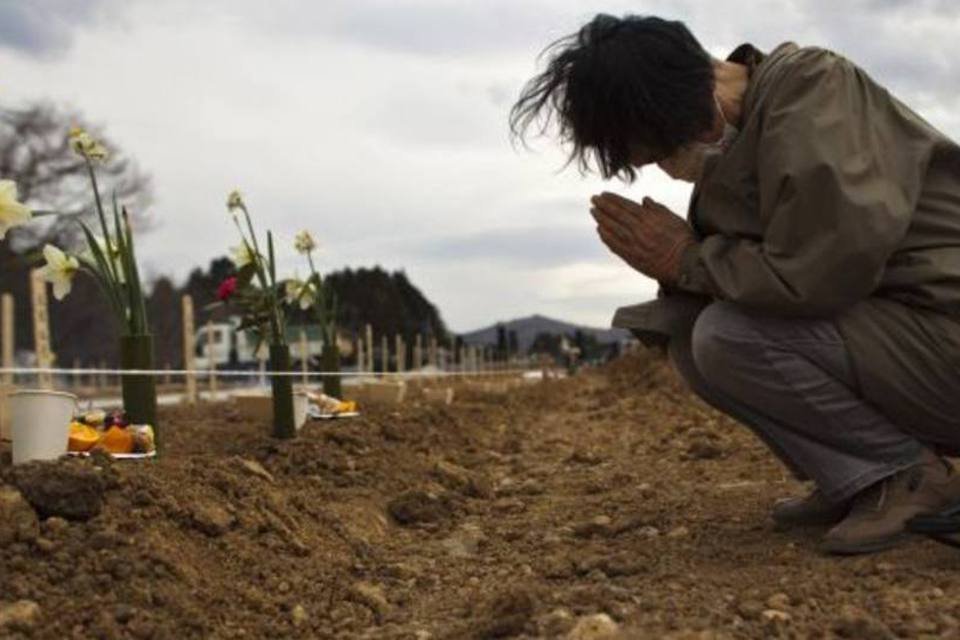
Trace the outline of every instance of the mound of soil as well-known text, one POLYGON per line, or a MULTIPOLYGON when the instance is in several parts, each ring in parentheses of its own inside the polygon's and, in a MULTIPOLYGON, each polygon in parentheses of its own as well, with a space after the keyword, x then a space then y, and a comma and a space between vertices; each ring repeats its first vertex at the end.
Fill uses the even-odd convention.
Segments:
POLYGON ((464 389, 453 406, 367 407, 363 417, 347 421, 311 423, 295 441, 279 442, 267 437, 267 426, 247 420, 228 404, 166 409, 162 416, 168 449, 161 461, 116 463, 105 457, 0 469, 0 638, 368 638, 385 639, 576 638, 959 637, 960 633, 960 554, 924 541, 883 555, 840 560, 816 554, 816 535, 776 532, 767 517, 773 499, 800 490, 749 433, 690 397, 662 361, 645 352, 567 380, 531 384, 504 395, 464 389))

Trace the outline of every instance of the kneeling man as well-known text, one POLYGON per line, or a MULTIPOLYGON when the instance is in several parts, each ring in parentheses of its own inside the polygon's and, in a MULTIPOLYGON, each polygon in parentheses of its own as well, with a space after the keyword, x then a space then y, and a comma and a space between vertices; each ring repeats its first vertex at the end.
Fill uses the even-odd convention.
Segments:
POLYGON ((785 43, 766 53, 744 43, 722 61, 710 57, 682 23, 650 17, 599 15, 575 34, 553 45, 547 68, 527 84, 510 117, 519 136, 533 123, 554 118, 582 169, 594 161, 605 178, 634 179, 636 169, 655 162, 673 178, 696 183, 685 220, 649 197, 638 203, 608 192, 590 200, 600 237, 611 251, 662 286, 657 300, 619 311, 615 323, 632 329, 645 343, 660 342, 693 390, 712 405, 750 427, 799 478, 814 481, 812 494, 779 502, 772 513, 779 525, 830 525, 822 547, 832 553, 864 553, 902 543, 909 518, 960 504, 960 476, 943 456, 960 452, 960 147, 894 97, 855 64, 830 50, 785 43))

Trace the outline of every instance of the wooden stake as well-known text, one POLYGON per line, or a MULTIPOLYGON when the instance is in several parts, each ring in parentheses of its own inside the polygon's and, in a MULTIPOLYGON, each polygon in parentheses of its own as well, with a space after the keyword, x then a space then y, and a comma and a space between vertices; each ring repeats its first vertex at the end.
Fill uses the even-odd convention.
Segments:
MULTIPOLYGON (((33 307, 34 342, 38 368, 45 368, 53 365, 54 359, 50 346, 49 315, 46 285, 47 284, 40 269, 31 271, 31 292, 33 307)), ((37 379, 39 388, 46 389, 53 389, 53 376, 48 373, 40 373, 37 379)))
POLYGON ((372 374, 374 371, 374 347, 372 326, 368 323, 365 328, 365 335, 367 362, 367 366, 366 370, 372 374))
POLYGON ((172 368, 170 363, 166 363, 164 367, 166 372, 164 376, 164 384, 168 386, 172 384, 172 376, 170 372, 172 368))
POLYGON ((358 337, 356 341, 356 350, 357 368, 357 372, 363 372, 365 368, 366 364, 366 359, 364 353, 364 343, 362 337, 358 337))
POLYGON ((193 301, 191 296, 185 295, 182 299, 183 354, 184 369, 188 372, 185 377, 185 398, 188 404, 197 404, 197 381, 195 372, 195 326, 193 301))
POLYGON ((305 329, 301 328, 299 340, 300 340, 300 352, 302 376, 302 384, 306 387, 309 383, 309 346, 307 333, 305 329))
POLYGON ((395 344, 396 372, 403 372, 405 368, 405 347, 402 336, 399 334, 395 334, 395 344))
MULTIPOLYGON (((15 341, 14 318, 14 297, 10 294, 3 294, 0 300, 0 344, 2 344, 2 358, 0 358, 0 362, 3 368, 10 369, 14 368, 15 341)), ((14 378, 13 373, 4 373, 0 378, 0 382, 7 385, 12 385, 14 378)))
POLYGON ((433 336, 430 341, 429 350, 429 362, 432 367, 437 368, 439 365, 438 342, 437 338, 433 336))
POLYGON ((422 366, 423 362, 422 358, 423 342, 422 334, 416 334, 413 356, 412 369, 415 370, 419 370, 422 366))
POLYGON ((105 372, 107 368, 107 365, 106 361, 101 359, 99 362, 99 366, 100 372, 98 375, 99 385, 100 388, 105 389, 109 386, 109 382, 107 374, 105 372))
POLYGON ((389 342, 386 334, 381 336, 381 372, 386 372, 390 371, 390 361, 389 342))
POLYGON ((205 328, 206 342, 206 350, 208 366, 210 370, 209 379, 209 389, 211 397, 211 401, 215 401, 218 389, 216 372, 217 366, 214 353, 214 330, 212 321, 208 321, 205 328))

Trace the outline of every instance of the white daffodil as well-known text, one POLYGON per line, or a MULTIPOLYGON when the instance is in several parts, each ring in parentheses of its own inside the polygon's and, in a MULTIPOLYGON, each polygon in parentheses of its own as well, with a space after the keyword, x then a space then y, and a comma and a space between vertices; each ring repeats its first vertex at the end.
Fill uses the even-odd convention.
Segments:
POLYGON ((227 200, 227 205, 228 211, 233 212, 236 210, 246 208, 241 194, 238 190, 234 190, 229 193, 227 200))
POLYGON ((294 246, 297 252, 301 254, 309 254, 317 249, 317 243, 308 230, 303 230, 296 234, 294 242, 294 246))
POLYGON ((304 310, 311 308, 316 302, 316 294, 311 283, 302 281, 295 279, 287 281, 285 285, 285 298, 287 303, 291 305, 298 303, 301 309, 304 310))
POLYGON ((43 248, 43 254, 46 260, 46 264, 42 269, 43 278, 53 285, 53 295, 56 300, 61 300, 70 293, 73 279, 80 267, 79 261, 74 257, 66 254, 54 245, 48 244, 43 248))
POLYGON ((33 217, 30 208, 17 201, 18 195, 16 183, 10 180, 0 180, 0 240, 3 240, 7 231, 15 227, 26 223, 33 217))
POLYGON ((247 243, 231 248, 232 255, 231 259, 237 269, 241 269, 248 265, 253 264, 256 258, 253 251, 252 251, 247 243))
POLYGON ((69 133, 70 144, 77 153, 90 160, 99 161, 105 160, 108 154, 106 148, 98 141, 91 136, 83 129, 79 127, 72 127, 69 133))

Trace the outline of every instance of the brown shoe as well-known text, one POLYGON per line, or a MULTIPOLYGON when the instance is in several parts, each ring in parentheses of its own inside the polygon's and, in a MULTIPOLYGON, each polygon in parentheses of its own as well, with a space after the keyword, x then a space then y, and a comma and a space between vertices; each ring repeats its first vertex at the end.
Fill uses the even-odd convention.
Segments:
POLYGON ((922 461, 879 482, 860 493, 856 498, 850 513, 844 520, 827 532, 821 544, 821 549, 828 553, 845 555, 876 552, 894 547, 908 540, 910 535, 906 530, 906 524, 913 516, 938 512, 960 502, 960 476, 949 462, 929 452, 922 461))
POLYGON ((837 504, 828 502, 819 489, 815 489, 806 496, 787 498, 779 501, 773 506, 772 517, 778 528, 808 527, 833 525, 839 522, 850 512, 850 501, 837 504))

